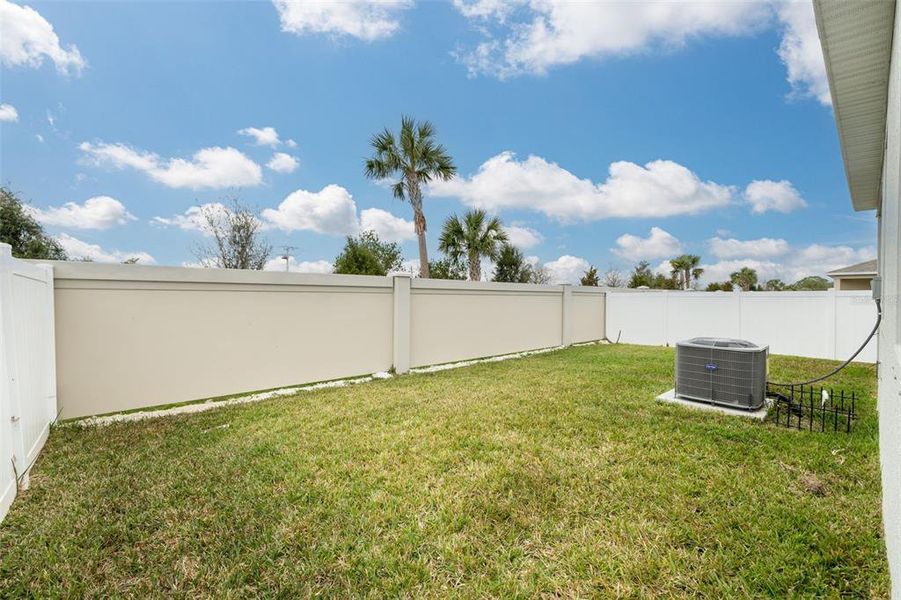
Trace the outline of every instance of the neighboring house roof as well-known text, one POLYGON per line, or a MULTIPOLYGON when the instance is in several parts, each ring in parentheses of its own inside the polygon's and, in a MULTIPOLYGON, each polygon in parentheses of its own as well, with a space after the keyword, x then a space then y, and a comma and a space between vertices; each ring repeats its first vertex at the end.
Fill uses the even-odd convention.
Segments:
POLYGON ((864 261, 864 262, 830 271, 826 274, 831 277, 862 276, 877 276, 877 259, 864 261))
POLYGON ((879 207, 886 118, 888 85, 894 21, 895 1, 877 0, 814 0, 817 26, 822 46, 849 188, 854 210, 875 209, 879 207))

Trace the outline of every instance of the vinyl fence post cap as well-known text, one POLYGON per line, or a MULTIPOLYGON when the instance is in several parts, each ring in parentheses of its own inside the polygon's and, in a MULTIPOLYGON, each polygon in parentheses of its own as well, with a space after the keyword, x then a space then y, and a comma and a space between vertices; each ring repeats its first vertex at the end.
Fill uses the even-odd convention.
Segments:
POLYGON ((392 271, 387 274, 387 277, 405 277, 412 278, 413 274, 409 272, 405 271, 392 271))

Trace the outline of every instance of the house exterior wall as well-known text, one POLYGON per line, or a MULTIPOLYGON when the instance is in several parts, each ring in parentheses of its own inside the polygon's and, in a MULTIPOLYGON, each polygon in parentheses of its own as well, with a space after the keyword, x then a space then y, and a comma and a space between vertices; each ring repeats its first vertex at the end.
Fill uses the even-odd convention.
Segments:
POLYGON ((901 12, 896 9, 889 86, 885 149, 879 220, 879 252, 878 263, 882 282, 884 315, 879 338, 878 400, 883 491, 883 510, 887 549, 893 585, 893 597, 901 599, 901 319, 899 315, 899 298, 901 294, 901 208, 898 201, 901 196, 901 83, 901 12))
POLYGON ((851 291, 870 290, 870 288, 872 277, 837 277, 834 281, 834 289, 838 291, 851 291))

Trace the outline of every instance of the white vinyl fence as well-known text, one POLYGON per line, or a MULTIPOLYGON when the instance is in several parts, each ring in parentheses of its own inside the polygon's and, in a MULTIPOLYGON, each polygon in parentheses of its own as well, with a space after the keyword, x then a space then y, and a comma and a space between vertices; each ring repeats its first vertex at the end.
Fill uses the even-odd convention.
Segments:
POLYGON ((56 414, 56 396, 54 326, 54 289, 52 266, 37 265, 12 258, 9 245, 0 244, 0 522, 6 514, 20 486, 24 488, 28 486, 28 473, 46 441, 50 425, 56 414))
MULTIPOLYGON (((768 345, 771 353, 844 360, 860 346, 875 324, 876 308, 870 291, 777 292, 679 292, 651 290, 608 290, 606 298, 606 332, 610 340, 643 345, 672 345, 681 340, 701 336, 727 337, 745 339, 761 345, 768 345)), ((856 359, 863 362, 877 362, 877 344, 874 338, 856 359)))

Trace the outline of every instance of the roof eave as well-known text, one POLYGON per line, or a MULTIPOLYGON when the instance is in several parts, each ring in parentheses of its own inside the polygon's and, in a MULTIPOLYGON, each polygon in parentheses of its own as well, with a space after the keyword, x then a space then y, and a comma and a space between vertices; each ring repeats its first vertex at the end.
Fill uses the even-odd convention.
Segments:
POLYGON ((823 52, 848 185, 853 207, 856 211, 878 209, 880 205, 888 83, 895 7, 895 0, 860 0, 854 3, 843 0, 813 0, 817 27, 823 52))

